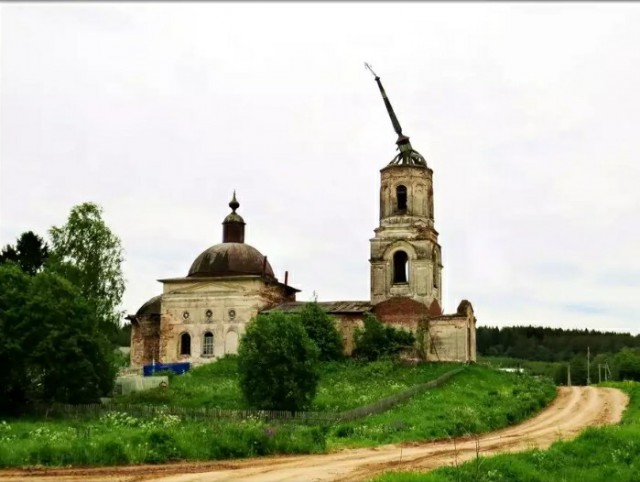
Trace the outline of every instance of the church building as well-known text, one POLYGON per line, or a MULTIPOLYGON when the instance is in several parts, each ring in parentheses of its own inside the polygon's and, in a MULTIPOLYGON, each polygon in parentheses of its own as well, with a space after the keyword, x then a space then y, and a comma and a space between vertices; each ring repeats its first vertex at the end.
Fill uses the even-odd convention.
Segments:
MULTIPOLYGON (((471 303, 465 300, 460 302, 454 314, 444 314, 442 310, 442 256, 434 221, 433 174, 424 157, 414 149, 402 129, 378 76, 373 73, 397 137, 398 154, 381 170, 379 226, 374 229, 375 236, 370 240, 370 299, 366 301, 319 302, 320 306, 333 316, 345 340, 345 350, 348 355, 353 349, 353 330, 361 325, 365 313, 371 313, 384 323, 420 334, 422 357, 430 361, 451 361, 472 362, 476 360, 476 320, 471 303)), ((274 310, 297 313, 305 303, 294 301, 298 289, 288 286, 286 276, 283 284, 276 279, 266 256, 244 242, 245 221, 236 211, 239 206, 235 194, 229 205, 233 211, 223 221, 223 242, 207 249, 195 259, 186 277, 160 280, 163 284, 163 293, 144 304, 135 315, 128 316, 132 324, 131 363, 136 367, 155 362, 167 363, 181 361, 196 363, 208 362, 229 353, 237 353, 238 341, 253 318, 259 313, 274 310)))
POLYGON ((186 277, 162 279, 163 292, 145 303, 136 314, 127 316, 132 325, 131 352, 131 366, 138 367, 153 363, 191 362, 196 364, 212 361, 226 354, 236 354, 239 340, 245 331, 247 324, 261 311, 287 301, 294 301, 296 293, 301 291, 287 285, 286 274, 284 284, 278 281, 267 258, 255 248, 244 242, 246 225, 243 219, 236 211, 239 207, 235 192, 229 206, 233 211, 223 220, 222 243, 216 244, 203 251, 193 262, 186 277))

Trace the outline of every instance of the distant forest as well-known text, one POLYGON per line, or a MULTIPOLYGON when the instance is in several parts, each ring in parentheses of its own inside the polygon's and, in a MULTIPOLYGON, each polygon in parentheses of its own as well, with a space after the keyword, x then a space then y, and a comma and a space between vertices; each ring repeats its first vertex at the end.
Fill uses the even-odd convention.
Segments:
POLYGON ((477 350, 479 355, 488 356, 498 356, 540 361, 568 361, 576 355, 586 355, 588 346, 592 356, 597 354, 616 353, 625 347, 640 348, 640 335, 632 335, 628 333, 601 332, 593 330, 566 330, 558 328, 549 328, 529 326, 499 327, 477 327, 477 350))

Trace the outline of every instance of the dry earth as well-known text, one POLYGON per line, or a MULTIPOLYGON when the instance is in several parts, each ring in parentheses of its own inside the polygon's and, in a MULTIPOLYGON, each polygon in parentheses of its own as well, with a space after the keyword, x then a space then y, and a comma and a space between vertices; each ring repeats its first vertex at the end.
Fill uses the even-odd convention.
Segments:
POLYGON ((553 403, 535 417, 515 426, 477 437, 382 446, 364 449, 351 449, 322 455, 267 457, 234 461, 202 462, 102 468, 13 470, 0 471, 0 482, 27 480, 31 482, 131 482, 145 481, 168 482, 201 482, 346 481, 362 481, 386 470, 430 469, 462 462, 474 458, 478 452, 482 455, 547 447, 557 440, 573 438, 586 427, 618 423, 628 402, 628 397, 619 390, 608 388, 572 387, 560 388, 558 396, 553 403))

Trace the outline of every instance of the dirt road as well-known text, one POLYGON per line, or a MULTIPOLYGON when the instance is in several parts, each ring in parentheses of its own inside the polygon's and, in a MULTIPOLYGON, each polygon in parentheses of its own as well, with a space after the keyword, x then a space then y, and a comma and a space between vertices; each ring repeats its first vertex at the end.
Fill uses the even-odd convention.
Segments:
POLYGON ((478 449, 482 455, 547 447, 556 440, 574 438, 584 427, 618 423, 628 402, 627 396, 617 389, 586 387, 561 388, 555 401, 537 416, 518 425, 475 438, 442 441, 380 446, 376 448, 346 450, 329 454, 305 456, 285 456, 207 463, 184 463, 155 466, 136 466, 88 469, 58 469, 30 471, 0 471, 0 482, 27 480, 31 482, 134 482, 143 481, 166 482, 203 482, 348 481, 361 481, 387 470, 430 469, 474 458, 478 449))

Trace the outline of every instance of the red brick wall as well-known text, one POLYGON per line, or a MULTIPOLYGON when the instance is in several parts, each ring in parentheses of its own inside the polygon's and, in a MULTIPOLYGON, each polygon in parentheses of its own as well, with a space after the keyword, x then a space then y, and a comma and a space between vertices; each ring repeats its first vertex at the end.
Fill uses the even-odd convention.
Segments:
POLYGON ((411 329, 415 328, 419 320, 430 314, 428 308, 422 304, 409 298, 401 297, 395 297, 374 306, 373 311, 377 318, 384 323, 401 326, 411 329))

